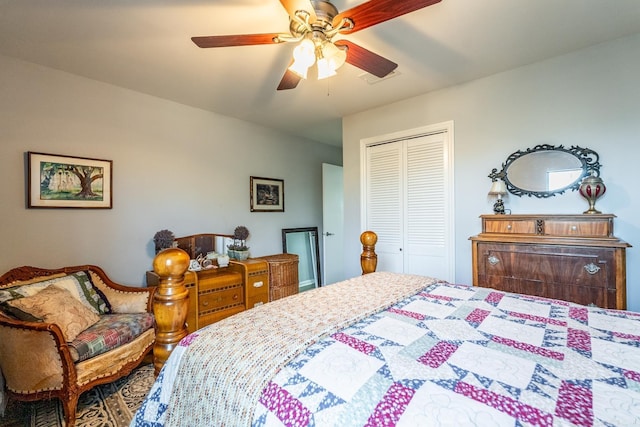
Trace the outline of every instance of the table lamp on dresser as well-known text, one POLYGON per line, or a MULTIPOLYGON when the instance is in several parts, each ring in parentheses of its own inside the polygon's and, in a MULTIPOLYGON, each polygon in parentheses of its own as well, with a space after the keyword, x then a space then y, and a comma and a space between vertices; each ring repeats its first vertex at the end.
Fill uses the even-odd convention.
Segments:
POLYGON ((499 179, 494 179, 492 185, 488 194, 490 196, 496 196, 497 199, 493 206, 493 210, 495 214, 505 214, 505 210, 504 203, 502 197, 507 194, 507 190, 506 185, 504 181, 499 179))

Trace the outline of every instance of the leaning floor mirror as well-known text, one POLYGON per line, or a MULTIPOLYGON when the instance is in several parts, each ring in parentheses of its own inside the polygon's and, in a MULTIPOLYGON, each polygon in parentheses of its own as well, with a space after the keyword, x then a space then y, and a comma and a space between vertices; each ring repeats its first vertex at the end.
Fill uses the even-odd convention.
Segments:
POLYGON ((283 252, 299 255, 299 262, 298 267, 300 292, 321 286, 318 233, 318 227, 306 227, 302 228, 292 228, 282 229, 282 234, 283 252))

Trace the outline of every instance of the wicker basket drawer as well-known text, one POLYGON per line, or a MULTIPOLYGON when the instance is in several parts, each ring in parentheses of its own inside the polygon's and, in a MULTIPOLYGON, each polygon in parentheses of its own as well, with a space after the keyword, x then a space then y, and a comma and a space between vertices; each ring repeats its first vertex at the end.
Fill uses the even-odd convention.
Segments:
POLYGON ((260 259, 267 261, 269 265, 269 284, 270 296, 269 300, 272 301, 292 295, 297 294, 299 290, 298 267, 299 257, 295 254, 279 254, 262 257, 260 259))

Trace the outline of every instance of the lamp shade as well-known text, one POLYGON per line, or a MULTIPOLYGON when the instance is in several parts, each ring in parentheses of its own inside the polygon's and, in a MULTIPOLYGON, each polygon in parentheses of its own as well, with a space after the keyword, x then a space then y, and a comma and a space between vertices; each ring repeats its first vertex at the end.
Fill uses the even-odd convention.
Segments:
POLYGON ((502 196, 507 194, 507 190, 505 182, 501 180, 496 180, 492 182, 492 185, 488 194, 494 196, 502 196))

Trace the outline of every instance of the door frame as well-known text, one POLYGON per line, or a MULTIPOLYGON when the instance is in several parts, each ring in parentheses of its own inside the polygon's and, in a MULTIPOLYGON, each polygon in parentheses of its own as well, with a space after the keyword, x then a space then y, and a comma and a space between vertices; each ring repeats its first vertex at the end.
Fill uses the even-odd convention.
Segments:
POLYGON ((440 279, 455 281, 455 234, 454 159, 454 122, 452 120, 443 122, 366 138, 360 140, 360 211, 361 215, 360 220, 360 232, 368 231, 365 228, 367 215, 366 172, 366 151, 369 146, 394 142, 437 133, 448 133, 448 143, 445 162, 446 163, 447 179, 450 184, 447 196, 448 215, 446 219, 449 225, 445 236, 447 243, 447 257, 450 261, 447 269, 448 273, 448 277, 440 279))

